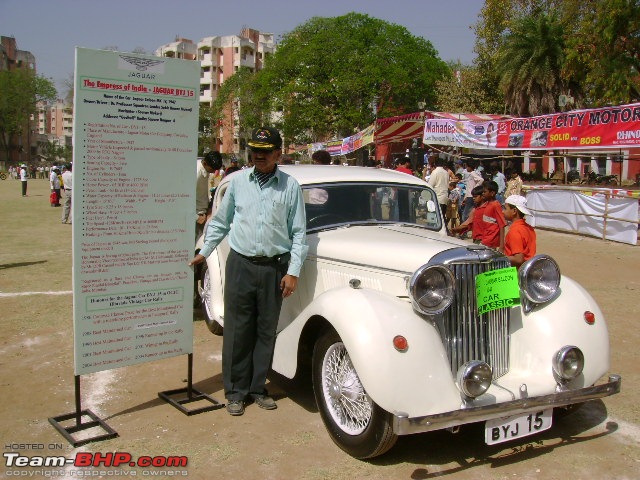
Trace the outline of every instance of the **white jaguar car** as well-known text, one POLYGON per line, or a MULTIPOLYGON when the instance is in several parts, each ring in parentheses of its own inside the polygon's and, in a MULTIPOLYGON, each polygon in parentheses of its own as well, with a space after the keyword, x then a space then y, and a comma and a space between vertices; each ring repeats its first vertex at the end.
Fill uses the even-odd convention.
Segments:
MULTIPOLYGON (((447 236, 434 191, 422 180, 400 172, 369 168, 333 166, 281 166, 282 170, 298 179, 305 196, 309 250, 295 294, 283 301, 272 369, 290 379, 310 364, 317 405, 330 436, 339 447, 356 458, 372 458, 391 449, 398 436, 449 428, 484 421, 486 443, 495 444, 535 434, 553 426, 553 411, 620 392, 621 377, 609 373, 609 341, 606 320, 592 297, 576 282, 562 275, 554 259, 539 254, 516 270, 500 252, 447 236)), ((225 240, 196 272, 207 324, 213 333, 220 334, 224 325, 223 299, 225 264, 230 249, 225 240)), ((229 182, 226 178, 215 191, 214 211, 224 195, 229 182)))

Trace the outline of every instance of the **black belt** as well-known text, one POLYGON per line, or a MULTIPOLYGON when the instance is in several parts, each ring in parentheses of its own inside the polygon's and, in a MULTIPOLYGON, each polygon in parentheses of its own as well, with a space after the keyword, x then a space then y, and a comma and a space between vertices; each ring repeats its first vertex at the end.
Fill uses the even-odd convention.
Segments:
POLYGON ((255 264, 263 264, 278 263, 281 261, 288 260, 289 254, 288 252, 271 257, 265 256, 247 256, 240 253, 234 250, 231 250, 239 256, 255 264))

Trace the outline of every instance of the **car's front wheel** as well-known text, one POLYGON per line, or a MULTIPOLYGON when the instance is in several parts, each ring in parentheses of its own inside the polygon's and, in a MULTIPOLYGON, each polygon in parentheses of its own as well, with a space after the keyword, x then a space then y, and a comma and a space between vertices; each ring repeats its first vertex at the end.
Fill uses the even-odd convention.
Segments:
POLYGON ((332 439, 339 447, 352 456, 359 459, 370 458, 383 454, 395 444, 397 437, 392 430, 391 415, 376 405, 366 392, 359 378, 344 344, 336 332, 331 331, 320 338, 316 343, 313 355, 313 381, 315 398, 324 423, 332 439))
POLYGON ((223 331, 223 327, 214 319, 211 303, 212 299, 211 280, 206 262, 202 264, 198 289, 200 294, 205 322, 209 330, 215 335, 222 335, 223 331))

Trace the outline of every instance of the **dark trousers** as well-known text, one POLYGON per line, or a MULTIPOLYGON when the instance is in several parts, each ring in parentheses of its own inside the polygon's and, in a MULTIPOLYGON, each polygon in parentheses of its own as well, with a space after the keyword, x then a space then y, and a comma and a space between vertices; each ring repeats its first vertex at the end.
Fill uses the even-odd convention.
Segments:
POLYGON ((223 382, 226 400, 243 400, 248 396, 264 395, 267 375, 271 365, 275 343, 276 330, 282 303, 282 293, 280 289, 280 283, 288 268, 288 257, 265 263, 254 263, 232 250, 227 260, 225 274, 224 303, 225 307, 224 320, 222 359, 223 382))
POLYGON ((448 219, 446 215, 447 211, 447 204, 439 204, 441 209, 442 216, 446 231, 449 233, 448 222, 449 219, 448 219))
POLYGON ((27 194, 27 181, 22 181, 22 196, 26 196, 27 194))

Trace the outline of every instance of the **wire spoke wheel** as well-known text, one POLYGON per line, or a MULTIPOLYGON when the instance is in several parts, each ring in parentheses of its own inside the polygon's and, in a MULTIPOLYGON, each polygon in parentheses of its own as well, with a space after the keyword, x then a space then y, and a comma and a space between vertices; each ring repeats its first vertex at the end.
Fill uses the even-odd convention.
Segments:
POLYGON ((392 428, 392 415, 377 405, 366 391, 354 366, 346 346, 335 331, 330 329, 317 339, 314 349, 312 362, 314 395, 323 421, 332 440, 343 450, 353 457, 361 459, 372 458, 385 453, 395 444, 397 437, 392 428))
POLYGON ((330 414, 335 422, 347 433, 351 435, 361 434, 366 428, 371 420, 372 410, 372 402, 366 393, 359 379, 342 341, 331 346, 325 353, 322 372, 322 385, 324 396, 328 399, 327 406, 330 414))

